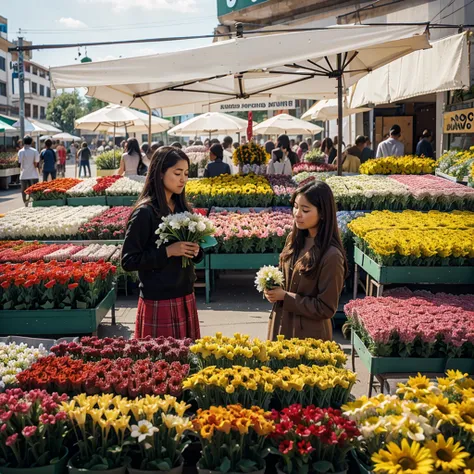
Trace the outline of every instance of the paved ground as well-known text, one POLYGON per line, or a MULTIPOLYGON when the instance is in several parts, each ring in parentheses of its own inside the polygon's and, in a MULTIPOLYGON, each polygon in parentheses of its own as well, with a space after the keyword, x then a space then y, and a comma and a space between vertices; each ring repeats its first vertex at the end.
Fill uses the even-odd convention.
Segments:
MULTIPOLYGON (((197 301, 202 335, 211 335, 218 331, 228 335, 238 332, 248 334, 253 337, 266 338, 268 321, 271 305, 258 294, 253 285, 254 273, 236 272, 222 274, 216 283, 216 290, 213 294, 211 304, 205 304, 204 289, 197 289, 197 301)), ((122 335, 126 337, 132 337, 134 328, 138 295, 136 289, 132 295, 119 294, 117 305, 117 325, 112 327, 110 312, 99 329, 99 335, 122 335)), ((4 213, 23 206, 20 190, 16 188, 8 191, 0 191, 0 213, 4 213)), ((367 393, 367 372, 357 359, 356 368, 359 380, 353 392, 356 397, 367 393)), ((334 331, 334 337, 337 342, 341 343, 345 350, 349 351, 349 342, 343 339, 340 327, 334 331)), ((66 177, 74 177, 75 166, 70 163, 67 167, 66 177)), ((92 165, 92 175, 95 176, 95 165, 92 165)))

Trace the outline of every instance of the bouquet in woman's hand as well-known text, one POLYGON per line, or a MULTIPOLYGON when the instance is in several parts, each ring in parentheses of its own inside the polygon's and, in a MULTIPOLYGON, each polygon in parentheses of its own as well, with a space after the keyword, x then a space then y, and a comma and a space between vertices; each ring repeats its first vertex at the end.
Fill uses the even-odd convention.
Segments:
POLYGON ((266 290, 270 290, 276 287, 282 287, 284 280, 284 276, 282 272, 276 267, 272 266, 263 266, 257 273, 255 281, 256 286, 258 291, 262 293, 266 290))
MULTIPOLYGON (((213 222, 208 218, 201 215, 187 212, 171 214, 162 218, 162 221, 155 233, 160 237, 156 242, 158 248, 164 244, 171 242, 189 242, 198 244, 202 244, 215 233, 215 228, 213 222)), ((190 264, 191 260, 189 257, 182 256, 182 267, 185 268, 190 264)))

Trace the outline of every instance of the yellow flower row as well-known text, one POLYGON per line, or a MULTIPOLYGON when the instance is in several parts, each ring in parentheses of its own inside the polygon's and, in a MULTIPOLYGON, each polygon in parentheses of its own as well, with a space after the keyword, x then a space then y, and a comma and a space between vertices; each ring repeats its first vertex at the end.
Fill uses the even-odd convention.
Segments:
POLYGON ((411 174, 430 174, 434 173, 436 164, 435 160, 411 155, 399 157, 388 157, 369 160, 361 165, 359 170, 361 174, 372 175, 411 174))
POLYGON ((199 194, 212 195, 239 194, 265 194, 272 195, 273 192, 267 180, 263 176, 249 175, 242 176, 236 175, 223 175, 213 178, 205 178, 196 180, 192 180, 187 183, 186 190, 190 195, 199 194))
POLYGON ((208 367, 191 376, 183 382, 183 388, 191 390, 201 386, 216 386, 231 394, 237 389, 242 389, 250 391, 263 391, 267 393, 271 393, 278 389, 286 391, 296 390, 301 391, 306 387, 315 387, 321 390, 325 390, 339 386, 345 389, 349 388, 357 380, 354 373, 346 369, 329 366, 315 366, 300 365, 294 368, 286 368, 274 371, 267 367, 252 369, 247 367, 235 366, 231 368, 218 368, 214 366, 208 367))
POLYGON ((232 337, 225 337, 219 332, 214 336, 208 336, 198 340, 189 350, 204 360, 209 359, 217 361, 224 359, 232 361, 239 358, 248 359, 250 364, 255 363, 266 364, 273 360, 278 361, 301 360, 336 366, 343 366, 347 359, 339 345, 333 341, 322 341, 311 338, 303 339, 287 339, 283 336, 278 336, 277 341, 262 341, 258 338, 252 339, 247 335, 236 334, 232 337))
POLYGON ((370 250, 381 256, 387 256, 396 255, 423 258, 436 256, 441 258, 452 257, 474 258, 474 213, 465 211, 455 211, 451 213, 444 213, 437 211, 432 211, 425 213, 414 211, 404 211, 400 213, 395 213, 387 211, 375 211, 350 222, 347 227, 358 237, 363 240, 370 250))
POLYGON ((266 436, 274 431, 274 424, 271 418, 271 413, 255 406, 250 409, 246 409, 239 405, 229 405, 226 407, 219 407, 211 406, 209 410, 203 410, 199 409, 193 422, 194 430, 199 433, 203 439, 211 439, 215 433, 219 432, 228 434, 232 431, 237 432, 241 435, 245 435, 252 429, 260 436, 266 436))

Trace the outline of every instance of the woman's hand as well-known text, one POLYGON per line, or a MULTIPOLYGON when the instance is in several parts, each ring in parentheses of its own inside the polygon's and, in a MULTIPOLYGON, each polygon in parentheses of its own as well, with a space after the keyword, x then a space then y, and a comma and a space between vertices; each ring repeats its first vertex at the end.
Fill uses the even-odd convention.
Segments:
POLYGON ((271 303, 275 303, 279 301, 283 301, 285 297, 286 293, 281 287, 276 287, 271 290, 264 290, 264 294, 267 300, 271 303))
POLYGON ((168 257, 185 257, 192 258, 196 257, 199 253, 200 248, 197 243, 185 242, 176 242, 166 247, 166 252, 168 257))

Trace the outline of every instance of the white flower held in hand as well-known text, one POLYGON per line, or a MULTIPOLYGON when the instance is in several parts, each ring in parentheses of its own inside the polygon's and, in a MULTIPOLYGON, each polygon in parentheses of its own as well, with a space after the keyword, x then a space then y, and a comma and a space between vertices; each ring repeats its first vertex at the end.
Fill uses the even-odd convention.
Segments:
POLYGON ((282 287, 284 280, 284 276, 282 272, 276 267, 272 266, 264 266, 258 271, 256 276, 255 283, 257 290, 262 293, 266 290, 274 289, 272 288, 276 287, 282 287))

